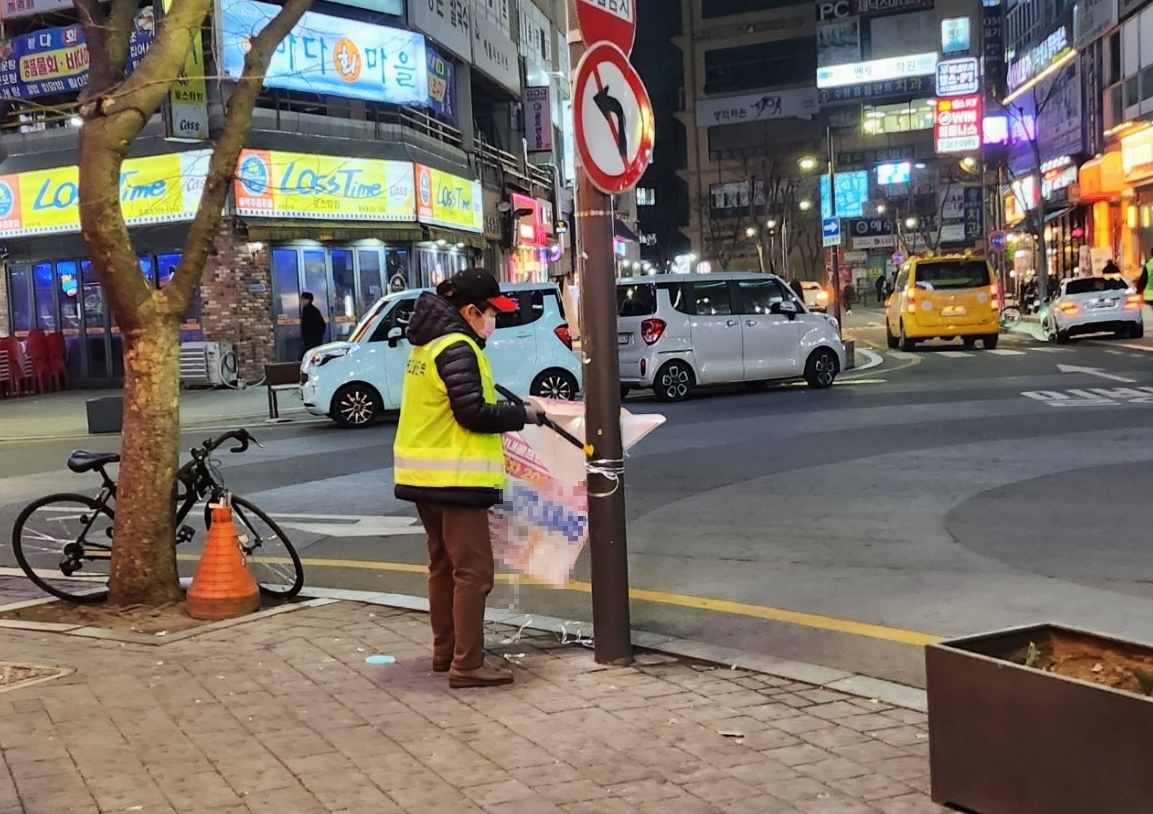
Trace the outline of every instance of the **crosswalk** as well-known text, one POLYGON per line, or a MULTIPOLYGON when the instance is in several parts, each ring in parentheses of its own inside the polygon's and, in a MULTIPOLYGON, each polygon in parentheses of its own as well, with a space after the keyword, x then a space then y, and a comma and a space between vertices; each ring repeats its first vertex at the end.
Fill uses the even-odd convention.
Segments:
POLYGON ((1073 349, 1065 348, 1038 346, 1019 350, 1002 348, 990 350, 948 351, 929 350, 918 352, 908 352, 893 350, 886 351, 885 355, 891 359, 896 360, 927 359, 942 357, 952 359, 978 358, 986 356, 1013 357, 1027 356, 1033 353, 1050 354, 1063 354, 1074 353, 1073 349))

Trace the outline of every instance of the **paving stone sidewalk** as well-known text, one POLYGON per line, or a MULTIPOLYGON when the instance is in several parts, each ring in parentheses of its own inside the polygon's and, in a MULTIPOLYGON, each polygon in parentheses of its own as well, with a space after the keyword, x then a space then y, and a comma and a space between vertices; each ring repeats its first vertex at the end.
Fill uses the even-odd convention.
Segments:
POLYGON ((516 683, 507 688, 450 692, 445 675, 431 673, 427 618, 421 614, 352 602, 332 602, 157 647, 23 631, 0 630, 3 659, 76 668, 65 678, 0 694, 0 812, 35 814, 118 812, 205 814, 349 812, 353 814, 650 814, 917 814, 946 811, 928 801, 928 744, 925 715, 769 676, 650 656, 636 667, 607 669, 594 664, 590 650, 546 634, 516 635, 515 628, 492 628, 490 642, 515 665, 516 683), (394 664, 369 665, 366 656, 394 655, 394 664))

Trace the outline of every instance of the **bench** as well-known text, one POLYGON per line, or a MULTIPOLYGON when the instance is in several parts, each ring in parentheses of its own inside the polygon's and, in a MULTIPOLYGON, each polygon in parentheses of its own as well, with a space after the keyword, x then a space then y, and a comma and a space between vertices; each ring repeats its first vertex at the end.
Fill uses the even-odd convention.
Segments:
POLYGON ((268 394, 269 422, 284 422, 289 420, 280 417, 278 402, 278 393, 282 391, 300 390, 301 384, 300 364, 293 362, 264 364, 264 376, 268 394))

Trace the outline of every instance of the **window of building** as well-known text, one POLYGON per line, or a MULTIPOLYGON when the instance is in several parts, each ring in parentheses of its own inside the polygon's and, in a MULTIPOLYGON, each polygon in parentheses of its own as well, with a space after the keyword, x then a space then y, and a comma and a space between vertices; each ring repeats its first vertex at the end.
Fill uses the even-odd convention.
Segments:
POLYGON ((868 135, 879 135, 908 132, 932 129, 934 121, 935 103, 933 99, 923 99, 910 102, 886 105, 864 106, 862 113, 862 131, 868 135))
POLYGON ((808 37, 773 41, 713 50, 705 52, 705 94, 711 94, 754 89, 771 85, 775 86, 811 82, 816 70, 816 38, 808 37))
POLYGON ((795 0, 700 0, 700 11, 702 19, 709 19, 721 17, 752 13, 795 5, 795 0))
POLYGON ((638 206, 652 206, 656 204, 656 191, 652 188, 638 188, 636 194, 638 206))

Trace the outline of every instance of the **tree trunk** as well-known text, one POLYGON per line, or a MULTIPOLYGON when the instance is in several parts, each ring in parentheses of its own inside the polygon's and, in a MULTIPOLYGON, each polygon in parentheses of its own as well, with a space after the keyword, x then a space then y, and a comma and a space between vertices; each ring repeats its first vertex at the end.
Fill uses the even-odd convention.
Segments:
POLYGON ((179 463, 179 319, 158 315, 146 318, 139 328, 124 330, 124 418, 117 503, 133 507, 131 512, 117 513, 111 565, 110 602, 119 605, 143 604, 154 607, 181 599, 175 552, 175 504, 172 486, 179 463))

